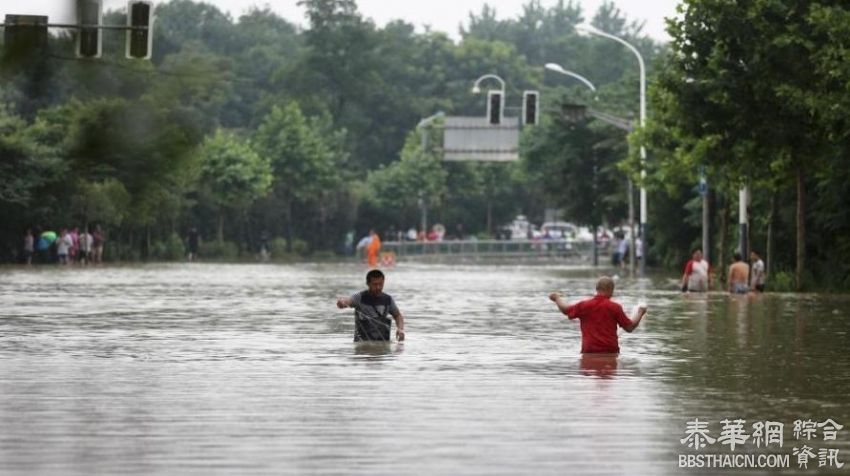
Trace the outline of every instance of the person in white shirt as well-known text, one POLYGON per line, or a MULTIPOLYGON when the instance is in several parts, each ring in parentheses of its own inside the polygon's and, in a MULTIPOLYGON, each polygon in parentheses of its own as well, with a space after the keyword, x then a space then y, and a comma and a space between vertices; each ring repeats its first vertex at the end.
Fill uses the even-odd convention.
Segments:
POLYGON ((65 265, 69 264, 68 258, 69 252, 73 244, 73 240, 64 227, 61 231, 59 239, 57 241, 57 254, 60 264, 65 265))
POLYGON ((87 264, 90 259, 90 255, 92 250, 93 242, 93 237, 85 227, 79 236, 79 260, 81 264, 87 264))
POLYGON ((751 251, 750 256, 750 260, 752 264, 751 273, 751 288, 759 292, 764 292, 764 288, 766 277, 765 265, 759 254, 755 251, 751 251))
POLYGON ((711 286, 711 269, 709 263, 704 259, 700 248, 694 250, 691 260, 686 264, 683 276, 680 284, 683 292, 689 291, 696 292, 705 292, 709 290, 711 286))

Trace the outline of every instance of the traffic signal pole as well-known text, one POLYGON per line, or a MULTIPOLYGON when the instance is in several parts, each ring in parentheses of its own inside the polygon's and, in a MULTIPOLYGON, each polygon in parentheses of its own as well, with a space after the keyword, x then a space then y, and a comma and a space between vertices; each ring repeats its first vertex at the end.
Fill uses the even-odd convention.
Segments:
POLYGON ((78 30, 77 55, 83 58, 100 58, 102 51, 102 43, 101 30, 118 30, 126 32, 126 57, 132 59, 150 59, 152 50, 153 4, 148 0, 131 0, 128 4, 127 25, 102 25, 102 0, 79 0, 77 13, 80 23, 73 24, 63 23, 48 23, 48 16, 6 14, 4 23, 0 24, 5 30, 5 48, 9 51, 21 50, 27 54, 33 50, 43 50, 47 45, 47 28, 61 28, 78 30))

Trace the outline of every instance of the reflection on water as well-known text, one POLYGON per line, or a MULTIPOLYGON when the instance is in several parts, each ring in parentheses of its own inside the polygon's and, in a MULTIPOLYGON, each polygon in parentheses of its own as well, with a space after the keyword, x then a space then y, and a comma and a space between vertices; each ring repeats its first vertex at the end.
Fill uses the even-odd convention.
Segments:
MULTIPOLYGON (((99 269, 3 269, 0 279, 0 474, 499 474, 675 474, 686 420, 711 420, 716 437, 722 418, 783 421, 788 429, 796 418, 850 422, 850 358, 847 353, 850 300, 847 296, 795 295, 731 296, 720 293, 686 296, 666 286, 666 281, 619 279, 615 298, 627 309, 644 299, 651 310, 636 332, 620 334, 620 357, 581 356, 579 323, 567 321, 547 299, 548 292, 559 290, 571 300, 592 295, 596 272, 555 267, 429 266, 404 264, 388 273, 385 290, 394 296, 406 319, 406 343, 354 344, 352 311, 335 309, 335 298, 359 290, 365 270, 355 265, 254 266, 193 264, 99 269)), ((831 446, 850 459, 850 432, 845 429, 831 446)))
POLYGON ((618 366, 618 354, 582 354, 580 360, 580 368, 583 375, 590 376, 596 376, 602 378, 613 378, 616 374, 618 366))

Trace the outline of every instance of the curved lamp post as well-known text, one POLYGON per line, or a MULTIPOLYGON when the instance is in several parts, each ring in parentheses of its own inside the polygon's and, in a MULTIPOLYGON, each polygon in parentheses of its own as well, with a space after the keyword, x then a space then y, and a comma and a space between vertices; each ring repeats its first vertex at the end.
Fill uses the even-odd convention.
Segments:
POLYGON ((596 87, 585 77, 571 71, 565 69, 558 64, 554 63, 547 63, 545 66, 546 69, 565 75, 572 77, 578 80, 588 87, 591 91, 596 92, 596 87))
MULTIPOLYGON (((422 120, 417 124, 416 129, 420 131, 421 139, 421 154, 425 155, 427 147, 427 130, 424 128, 437 120, 445 117, 445 113, 442 111, 438 111, 437 113, 422 120)), ((427 234, 427 203, 424 197, 424 194, 420 187, 418 194, 418 202, 421 212, 420 228, 427 234)))
POLYGON ((483 80, 488 79, 493 79, 499 82, 501 86, 501 90, 504 98, 505 86, 505 81, 500 77, 494 74, 485 74, 477 79, 474 84, 472 90, 472 94, 477 94, 481 92, 479 85, 483 80))
MULTIPOLYGON (((645 64, 641 54, 634 46, 621 38, 602 31, 589 25, 577 25, 576 30, 580 32, 603 37, 617 42, 625 46, 637 57, 640 70, 640 127, 644 130, 646 119, 646 81, 645 64)), ((640 264, 640 270, 642 276, 645 272, 646 254, 648 240, 647 219, 647 196, 645 187, 642 185, 640 189, 640 233, 642 240, 641 244, 642 258, 640 264)), ((642 166, 646 160, 646 152, 645 147, 641 145, 640 151, 642 166)), ((644 167, 642 167, 641 174, 641 178, 644 178, 646 173, 644 167)))

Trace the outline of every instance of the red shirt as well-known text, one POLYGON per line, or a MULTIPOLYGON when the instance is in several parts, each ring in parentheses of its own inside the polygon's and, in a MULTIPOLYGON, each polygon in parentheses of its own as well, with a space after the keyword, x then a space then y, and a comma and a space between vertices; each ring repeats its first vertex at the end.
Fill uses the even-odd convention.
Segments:
POLYGON ((570 319, 580 319, 582 338, 582 353, 619 353, 617 331, 617 325, 624 328, 630 327, 633 323, 625 314, 621 305, 614 302, 604 295, 597 295, 592 298, 568 306, 565 313, 570 319))

